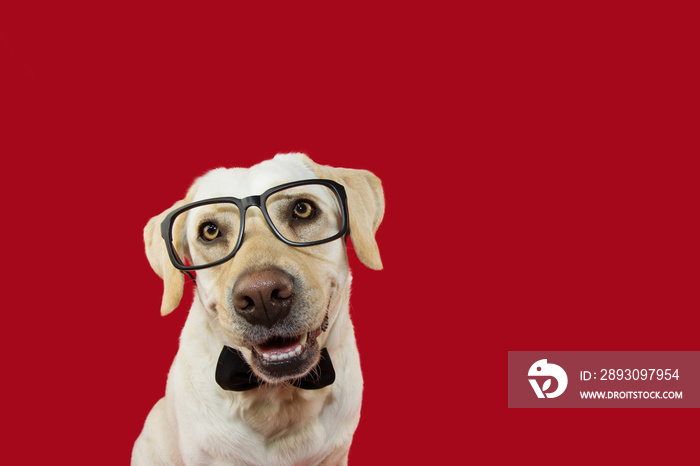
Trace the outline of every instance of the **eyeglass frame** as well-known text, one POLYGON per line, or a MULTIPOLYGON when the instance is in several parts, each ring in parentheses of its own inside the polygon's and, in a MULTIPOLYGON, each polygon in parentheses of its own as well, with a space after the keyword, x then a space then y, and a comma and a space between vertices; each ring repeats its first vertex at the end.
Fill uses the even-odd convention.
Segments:
POLYGON ((241 199, 234 197, 218 197, 193 202, 169 212, 161 223, 161 235, 165 242, 169 258, 174 267, 183 272, 199 270, 219 265, 232 259, 241 247, 243 241, 245 226, 245 217, 247 209, 253 206, 258 207, 274 235, 285 244, 296 247, 307 247, 330 242, 342 237, 347 241, 349 234, 349 224, 348 203, 345 188, 340 184, 332 180, 324 179, 307 179, 286 183, 270 188, 261 194, 247 197, 241 199), (278 230, 267 211, 266 202, 269 196, 283 190, 305 185, 321 185, 331 189, 338 199, 342 217, 342 222, 338 233, 328 238, 311 242, 296 242, 286 239, 278 230), (217 203, 226 203, 236 205, 240 213, 240 226, 236 244, 232 252, 223 258, 208 264, 200 265, 184 265, 174 249, 172 233, 176 216, 197 207, 217 203))

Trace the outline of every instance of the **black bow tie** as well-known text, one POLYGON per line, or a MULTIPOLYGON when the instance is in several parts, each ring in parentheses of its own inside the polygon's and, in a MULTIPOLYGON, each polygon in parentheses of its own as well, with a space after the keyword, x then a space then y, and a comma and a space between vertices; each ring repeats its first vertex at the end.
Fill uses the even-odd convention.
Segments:
MULTIPOLYGON (((251 368, 245 361, 242 355, 236 350, 225 345, 218 359, 215 378, 221 388, 232 391, 247 391, 258 387, 264 383, 254 375, 251 368)), ((322 348, 320 360, 316 367, 304 377, 290 383, 295 386, 307 390, 320 389, 333 383, 335 379, 335 372, 327 348, 322 348)))

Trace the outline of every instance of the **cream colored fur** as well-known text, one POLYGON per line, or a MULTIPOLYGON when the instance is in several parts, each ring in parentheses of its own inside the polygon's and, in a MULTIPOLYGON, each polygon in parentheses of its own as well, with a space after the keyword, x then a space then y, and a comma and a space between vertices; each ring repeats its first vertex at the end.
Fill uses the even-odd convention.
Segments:
MULTIPOLYGON (((363 382, 353 326, 349 314, 349 299, 351 280, 343 239, 316 246, 297 248, 286 245, 273 236, 257 208, 250 208, 247 213, 245 235, 241 248, 232 260, 218 266, 198 271, 194 299, 181 335, 180 346, 168 376, 165 396, 154 405, 133 448, 132 465, 346 465, 352 437, 359 421, 363 382), (302 390, 285 383, 268 383, 253 390, 242 392, 225 391, 218 386, 214 377, 218 357, 224 345, 239 349, 249 363, 252 351, 246 345, 245 326, 231 307, 230 292, 237 280, 246 270, 276 266, 293 275, 298 286, 298 299, 305 304, 294 309, 300 322, 311 330, 320 326, 328 309, 331 325, 318 338, 319 345, 328 349, 336 371, 336 381, 321 390, 302 390)), ((283 154, 248 169, 216 169, 196 180, 185 198, 149 221, 144 231, 147 257, 153 268, 165 282, 161 311, 164 316, 177 308, 182 297, 183 275, 170 264, 160 232, 160 223, 170 210, 196 200, 222 196, 243 197, 260 194, 268 188, 290 181, 313 178, 333 179, 344 186, 348 195, 351 237, 358 258, 370 268, 381 269, 382 265, 374 235, 384 214, 384 197, 379 179, 370 172, 317 165, 303 154, 283 154)), ((186 232, 175 232, 176 241, 187 241, 186 232)))

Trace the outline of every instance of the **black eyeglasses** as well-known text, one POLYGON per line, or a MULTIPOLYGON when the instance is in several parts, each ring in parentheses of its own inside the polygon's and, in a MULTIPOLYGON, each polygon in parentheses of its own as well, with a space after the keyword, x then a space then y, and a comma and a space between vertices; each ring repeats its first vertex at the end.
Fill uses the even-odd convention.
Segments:
POLYGON ((269 189, 259 196, 250 196, 242 199, 227 197, 208 199, 191 203, 169 213, 161 224, 161 234, 166 244, 169 257, 174 267, 182 271, 190 271, 215 266, 232 259, 240 247, 244 237, 245 213, 252 205, 259 208, 273 233, 279 239, 290 246, 305 247, 329 242, 344 236, 348 230, 347 197, 343 186, 331 180, 316 179, 291 182, 269 189), (190 238, 189 245, 185 238, 190 238))

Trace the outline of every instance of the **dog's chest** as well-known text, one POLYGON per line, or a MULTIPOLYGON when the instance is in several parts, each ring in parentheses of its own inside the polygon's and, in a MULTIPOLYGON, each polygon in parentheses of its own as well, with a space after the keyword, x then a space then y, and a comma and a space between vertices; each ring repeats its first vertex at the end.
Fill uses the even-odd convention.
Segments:
MULTIPOLYGON (((321 413, 326 403, 324 397, 317 392, 311 397, 306 393, 294 389, 299 393, 289 396, 253 396, 238 403, 233 403, 227 415, 219 418, 219 422, 210 423, 211 431, 200 439, 208 445, 207 452, 225 452, 231 464, 246 464, 255 458, 251 464, 267 464, 271 465, 290 464, 299 465, 320 463, 324 457, 331 452, 327 450, 333 426, 325 426, 321 413)), ((208 455, 204 451, 199 454, 208 455)))
POLYGON ((287 390, 270 389, 261 386, 256 393, 248 393, 244 395, 250 395, 247 400, 242 401, 241 405, 235 414, 253 430, 267 439, 274 439, 281 436, 296 433, 303 435, 306 430, 318 420, 326 402, 325 390, 321 392, 317 391, 313 392, 291 388, 287 390))

